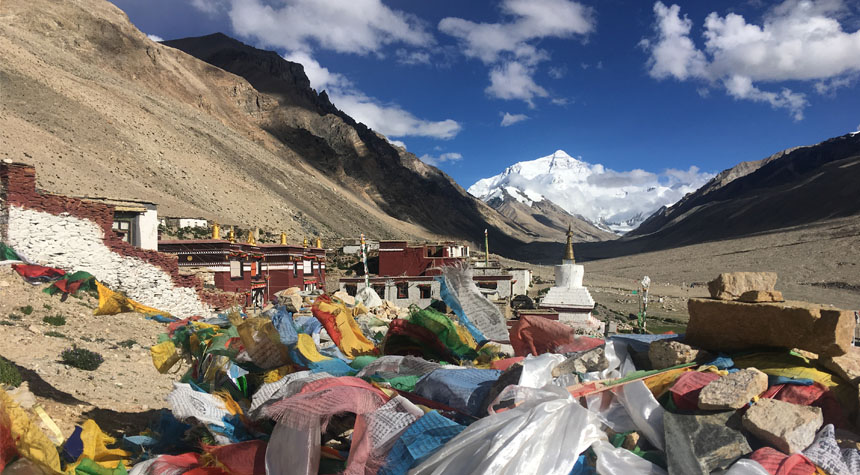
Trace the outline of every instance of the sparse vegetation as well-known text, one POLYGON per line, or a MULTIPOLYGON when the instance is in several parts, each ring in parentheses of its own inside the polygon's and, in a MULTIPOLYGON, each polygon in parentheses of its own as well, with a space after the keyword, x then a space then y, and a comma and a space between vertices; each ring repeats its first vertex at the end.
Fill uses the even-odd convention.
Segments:
POLYGON ((74 347, 69 349, 64 350, 61 355, 61 361, 62 363, 79 369, 89 371, 94 371, 103 363, 104 359, 100 354, 83 348, 74 347))
POLYGON ((9 314, 8 317, 11 320, 18 321, 22 320, 22 317, 20 315, 14 314, 9 314))
POLYGON ((119 346, 125 348, 132 348, 134 345, 139 344, 133 339, 127 339, 116 344, 119 346))
POLYGON ((12 326, 16 325, 12 322, 4 320, 2 320, 1 322, 0 320, 0 325, 5 326, 12 326))
POLYGON ((45 333, 45 336, 48 336, 58 338, 68 339, 68 337, 64 334, 60 332, 56 331, 49 331, 45 333))
POLYGON ((31 305, 27 305, 19 308, 19 311, 25 315, 29 316, 30 315, 31 315, 34 310, 32 306, 31 305))
POLYGON ((23 382, 19 371, 16 366, 9 361, 2 357, 0 357, 0 385, 7 386, 14 388, 18 387, 23 382))
POLYGON ((52 308, 52 306, 46 303, 47 304, 43 304, 43 308, 46 310, 51 310, 52 308))
POLYGON ((53 326, 62 326, 66 324, 66 320, 64 316, 60 315, 56 315, 52 316, 46 316, 42 318, 43 322, 53 326))

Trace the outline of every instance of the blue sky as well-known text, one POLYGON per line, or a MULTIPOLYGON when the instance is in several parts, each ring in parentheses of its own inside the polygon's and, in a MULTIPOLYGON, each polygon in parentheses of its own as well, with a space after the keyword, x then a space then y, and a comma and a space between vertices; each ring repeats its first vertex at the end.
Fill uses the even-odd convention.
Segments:
POLYGON ((271 50, 304 64, 314 86, 328 91, 336 105, 445 171, 465 187, 514 163, 547 155, 558 149, 617 171, 642 169, 660 174, 668 169, 716 172, 746 160, 756 160, 791 146, 810 144, 860 129, 860 6, 856 1, 826 0, 673 2, 533 0, 467 1, 345 0, 113 0, 143 32, 168 40, 220 31, 255 46, 271 50))

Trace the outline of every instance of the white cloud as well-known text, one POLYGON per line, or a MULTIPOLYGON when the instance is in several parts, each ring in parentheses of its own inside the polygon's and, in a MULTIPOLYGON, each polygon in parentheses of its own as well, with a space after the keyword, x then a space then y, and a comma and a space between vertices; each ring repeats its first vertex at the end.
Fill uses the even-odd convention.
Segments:
POLYGON ((419 156, 420 160, 429 165, 435 166, 439 166, 443 163, 450 162, 457 162, 463 158, 460 153, 452 152, 447 153, 443 153, 436 157, 426 154, 420 157, 419 156))
POLYGON ((432 121, 420 119, 397 105, 385 105, 376 100, 356 91, 345 91, 333 90, 329 94, 332 101, 336 106, 358 121, 383 134, 390 137, 422 136, 443 139, 450 139, 457 135, 462 128, 458 122, 451 119, 439 121, 432 121))
POLYGON ((430 64, 431 56, 429 52, 423 51, 410 51, 402 48, 395 51, 395 55, 399 63, 409 65, 426 64, 430 64))
POLYGON ((529 119, 528 115, 522 114, 511 114, 505 111, 502 115, 501 126, 506 127, 525 120, 529 119))
POLYGON ((551 99, 551 103, 555 105, 562 106, 567 105, 573 102, 573 101, 567 98, 557 97, 558 98, 553 98, 551 99))
POLYGON ((405 143, 401 141, 395 140, 390 140, 391 139, 388 140, 391 145, 402 148, 406 151, 407 147, 405 143))
POLYGON ((486 93, 494 97, 505 99, 520 99, 526 102, 530 107, 534 107, 533 99, 536 97, 547 97, 549 94, 544 88, 536 84, 532 77, 533 71, 528 67, 516 61, 512 61, 493 68, 490 74, 490 84, 485 90, 486 93))
MULTIPOLYGON (((466 56, 478 59, 492 68, 490 73, 491 85, 486 89, 489 94, 504 99, 521 99, 532 105, 531 99, 536 96, 547 97, 548 93, 532 79, 537 64, 550 58, 549 53, 536 47, 535 43, 544 38, 569 38, 588 35, 594 30, 595 24, 593 9, 580 3, 568 0, 502 0, 501 11, 509 21, 497 23, 477 23, 466 19, 451 17, 442 18, 438 26, 439 30, 458 39, 466 56), (512 88, 497 83, 507 75, 515 74, 520 84, 512 88)), ((549 71, 552 77, 564 75, 559 69, 549 71)))
POLYGON ((768 103, 774 107, 787 109, 796 120, 802 118, 804 108, 809 104, 804 95, 782 87, 778 93, 762 90, 756 84, 789 81, 817 81, 812 85, 819 94, 829 94, 839 88, 849 85, 860 72, 860 31, 844 31, 840 22, 846 10, 842 0, 787 0, 765 12, 760 25, 748 22, 743 16, 733 13, 722 16, 713 11, 704 21, 704 49, 697 48, 690 36, 693 21, 680 15, 680 7, 673 5, 669 8, 659 1, 654 5, 656 37, 639 43, 651 54, 648 61, 649 74, 657 79, 672 78, 683 81, 693 79, 722 84, 730 95, 736 98, 768 103))
POLYGON ((213 15, 223 9, 226 5, 227 1, 225 0, 190 0, 191 5, 197 9, 203 12, 208 14, 213 15))
POLYGON ((563 66, 555 66, 548 69, 548 74, 551 78, 555 79, 559 79, 563 78, 566 74, 567 68, 563 66))
POLYGON ((160 42, 164 41, 162 37, 152 34, 147 34, 146 36, 151 40, 156 42, 160 42))
POLYGON ((379 53, 383 46, 398 43, 414 46, 428 46, 434 43, 433 37, 416 17, 387 7, 379 0, 284 0, 275 7, 263 4, 260 0, 233 0, 229 14, 234 31, 242 36, 257 38, 263 45, 280 47, 290 51, 311 51, 315 46, 339 52, 360 54, 379 53))
POLYGON ((284 58, 289 61, 300 63, 303 67, 312 87, 318 91, 334 88, 348 88, 352 86, 351 82, 342 74, 332 72, 328 69, 322 66, 307 52, 296 51, 285 54, 284 58))

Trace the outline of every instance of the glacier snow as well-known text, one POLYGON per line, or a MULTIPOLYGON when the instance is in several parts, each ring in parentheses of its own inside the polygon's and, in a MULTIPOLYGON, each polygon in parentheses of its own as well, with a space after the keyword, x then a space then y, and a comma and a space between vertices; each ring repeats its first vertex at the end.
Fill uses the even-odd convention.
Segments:
POLYGON ((662 207, 672 205, 688 193, 698 189, 713 177, 713 173, 701 172, 695 165, 686 170, 667 169, 658 174, 640 169, 621 172, 609 169, 600 164, 592 164, 572 157, 561 149, 552 154, 533 160, 519 162, 507 168, 499 175, 479 180, 468 189, 469 194, 485 201, 504 196, 503 190, 517 201, 529 206, 544 199, 549 199, 573 215, 584 217, 599 227, 620 234, 630 231, 662 207))

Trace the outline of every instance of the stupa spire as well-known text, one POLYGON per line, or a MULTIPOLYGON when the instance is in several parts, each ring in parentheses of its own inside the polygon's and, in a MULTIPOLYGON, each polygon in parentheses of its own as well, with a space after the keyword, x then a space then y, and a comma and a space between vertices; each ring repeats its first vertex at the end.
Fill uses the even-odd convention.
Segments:
POLYGON ((572 239, 573 235, 572 230, 570 224, 567 233, 566 251, 565 252, 564 261, 568 261, 575 262, 572 239))

